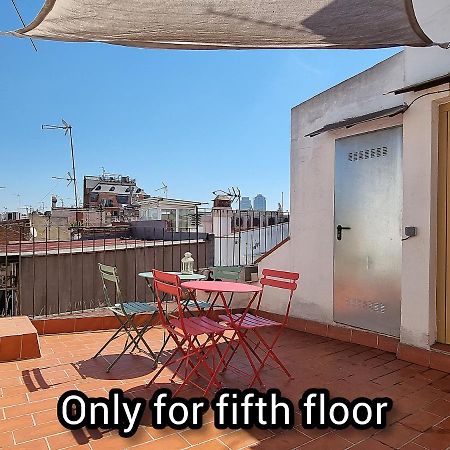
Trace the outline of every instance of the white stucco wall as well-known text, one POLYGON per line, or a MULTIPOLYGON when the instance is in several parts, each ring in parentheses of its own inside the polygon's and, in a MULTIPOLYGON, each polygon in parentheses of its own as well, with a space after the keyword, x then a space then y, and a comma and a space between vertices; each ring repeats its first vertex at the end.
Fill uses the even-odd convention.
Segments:
POLYGON ((333 263, 334 229, 334 140, 338 137, 364 132, 375 126, 375 122, 369 122, 365 125, 354 127, 348 130, 322 134, 312 138, 304 135, 330 123, 399 105, 403 100, 391 95, 383 97, 384 93, 403 85, 403 69, 404 59, 402 54, 398 54, 371 69, 360 76, 355 77, 313 98, 293 109, 292 113, 291 166, 291 240, 293 268, 303 276, 294 304, 300 317, 329 323, 333 321, 333 263))
MULTIPOLYGON (((265 257, 258 266, 259 277, 263 276, 261 271, 265 268, 287 271, 294 271, 294 261, 292 253, 292 241, 288 240, 274 251, 265 257)), ((269 287, 266 287, 264 296, 260 307, 266 311, 278 314, 284 315, 287 304, 287 298, 286 291, 269 287)), ((291 315, 298 317, 302 317, 301 310, 301 303, 297 297, 293 302, 291 308, 291 315)))
MULTIPOLYGON (((402 256, 402 297, 401 342, 426 348, 435 341, 435 276, 436 234, 437 114, 439 102, 450 101, 448 92, 419 98, 404 115, 367 122, 351 128, 325 133, 314 138, 304 137, 309 133, 331 123, 399 105, 405 102, 409 103, 425 92, 395 96, 387 92, 450 72, 450 51, 437 48, 409 49, 392 57, 363 73, 303 103, 292 110, 291 173, 291 240, 263 261, 261 266, 297 271, 301 274, 301 281, 294 300, 292 315, 322 322, 333 323, 334 191, 335 139, 397 125, 403 125, 404 138, 403 161, 403 226, 418 226, 418 236, 403 243, 402 256)), ((275 296, 268 309, 276 311, 277 300, 275 296)), ((439 86, 434 92, 449 86, 439 86)))
MULTIPOLYGON (((403 154, 403 226, 414 226, 418 227, 418 237, 403 242, 402 251, 402 306, 401 339, 405 343, 426 348, 434 343, 436 338, 436 282, 436 232, 437 210, 437 164, 438 142, 438 104, 450 101, 449 92, 444 92, 419 98, 417 97, 450 88, 448 84, 425 91, 405 94, 405 103, 415 102, 403 116, 404 149, 403 154)), ((405 53, 405 81, 407 85, 439 76, 450 72, 450 51, 437 48, 428 49, 408 49, 405 53)))

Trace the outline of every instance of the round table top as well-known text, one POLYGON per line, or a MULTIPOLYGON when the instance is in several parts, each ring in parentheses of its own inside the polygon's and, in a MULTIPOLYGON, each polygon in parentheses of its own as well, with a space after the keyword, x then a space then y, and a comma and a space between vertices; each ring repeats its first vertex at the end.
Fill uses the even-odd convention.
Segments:
POLYGON ((182 283, 183 287, 190 290, 199 290, 209 292, 217 292, 240 293, 244 293, 259 292, 263 289, 259 286, 243 283, 236 282, 214 281, 189 281, 182 283))
MULTIPOLYGON (((207 276, 199 274, 193 273, 195 274, 186 274, 179 272, 168 272, 166 273, 174 274, 178 275, 180 279, 185 281, 192 280, 204 280, 207 276)), ((153 279, 153 272, 143 272, 138 274, 140 276, 146 278, 153 279)))

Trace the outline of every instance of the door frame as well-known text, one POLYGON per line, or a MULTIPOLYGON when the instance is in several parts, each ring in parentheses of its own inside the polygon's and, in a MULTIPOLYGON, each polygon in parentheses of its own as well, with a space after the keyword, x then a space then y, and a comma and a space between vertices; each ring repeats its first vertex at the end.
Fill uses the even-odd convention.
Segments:
POLYGON ((437 338, 437 342, 450 344, 450 103, 446 103, 439 106, 438 145, 438 181, 437 204, 437 261, 436 284, 436 316, 437 338))
POLYGON ((437 218, 437 259, 436 282, 436 321, 437 341, 446 344, 450 344, 450 147, 450 102, 439 106, 438 168, 437 218))

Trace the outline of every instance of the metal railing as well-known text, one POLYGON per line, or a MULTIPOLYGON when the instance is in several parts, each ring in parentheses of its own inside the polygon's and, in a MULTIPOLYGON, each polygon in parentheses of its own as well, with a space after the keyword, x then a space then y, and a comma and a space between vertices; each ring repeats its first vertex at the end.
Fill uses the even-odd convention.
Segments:
POLYGON ((208 216, 199 214, 191 228, 175 230, 158 227, 149 227, 135 221, 124 227, 73 227, 48 225, 37 230, 24 221, 0 222, 0 316, 28 315, 34 317, 76 313, 103 307, 104 300, 101 282, 98 272, 98 262, 118 267, 123 297, 130 300, 149 300, 151 295, 144 278, 137 276, 141 272, 147 272, 155 268, 165 271, 180 271, 182 258, 185 252, 192 252, 197 270, 214 266, 251 265, 259 256, 272 248, 289 235, 289 216, 285 213, 232 212, 215 211, 208 216))
POLYGON ((289 236, 290 217, 288 213, 277 211, 234 211, 218 208, 212 210, 212 228, 215 238, 215 251, 214 262, 216 266, 251 265, 260 257, 277 245, 289 236))
POLYGON ((186 251, 192 252, 198 270, 213 265, 213 236, 203 233, 192 232, 180 233, 162 231, 161 238, 150 238, 145 236, 156 235, 155 230, 145 230, 145 235, 141 238, 130 235, 117 234, 112 236, 98 230, 90 232, 88 236, 83 236, 83 230, 78 230, 79 239, 60 239, 61 235, 66 232, 65 228, 45 227, 44 237, 28 236, 26 228, 22 226, 17 239, 10 239, 9 234, 15 233, 12 227, 0 223, 4 238, 0 244, 0 315, 16 315, 43 316, 84 311, 104 306, 103 292, 98 271, 98 263, 117 266, 124 297, 131 300, 138 299, 149 299, 150 294, 144 279, 137 275, 141 272, 151 271, 154 267, 165 271, 179 271, 181 267, 181 259, 186 251))

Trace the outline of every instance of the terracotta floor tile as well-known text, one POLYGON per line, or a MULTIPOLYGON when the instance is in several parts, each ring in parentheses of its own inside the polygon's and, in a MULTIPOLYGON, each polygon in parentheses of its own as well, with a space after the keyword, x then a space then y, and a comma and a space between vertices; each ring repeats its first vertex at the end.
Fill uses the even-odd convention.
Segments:
POLYGON ((423 450, 424 448, 424 447, 419 445, 412 442, 411 442, 401 447, 401 450, 423 450))
POLYGON ((17 405, 28 402, 28 398, 26 394, 25 393, 21 393, 21 394, 14 395, 0 398, 0 407, 5 407, 15 405, 17 405))
POLYGON ((445 392, 450 393, 450 375, 446 377, 435 381, 433 381, 430 385, 431 387, 436 389, 440 391, 444 391, 445 392))
POLYGON ((385 367, 393 370, 394 371, 407 367, 411 365, 411 363, 404 361, 396 359, 385 364, 385 367))
POLYGON ((415 413, 404 418, 400 420, 400 423, 416 430, 423 432, 435 425, 439 422, 442 421, 442 417, 435 414, 430 413, 426 411, 419 411, 415 413))
POLYGON ((48 450, 47 440, 43 439, 39 439, 37 440, 36 440, 12 446, 8 446, 2 447, 2 449, 19 450, 48 450))
POLYGON ((377 430, 371 428, 366 430, 360 430, 353 427, 349 427, 342 430, 337 430, 334 432, 341 437, 355 444, 368 439, 377 433, 377 430))
POLYGON ((204 424, 202 428, 197 430, 191 429, 185 431, 181 431, 180 435, 185 439, 192 445, 193 445, 215 438, 226 435, 232 432, 234 430, 226 429, 222 430, 214 427, 214 422, 210 422, 212 423, 204 424))
POLYGON ((315 439, 324 435, 333 432, 329 429, 316 429, 318 428, 310 429, 305 429, 300 425, 295 427, 296 429, 306 435, 312 439, 315 439))
POLYGON ((251 448, 255 448, 263 450, 267 450, 271 449, 278 450, 288 450, 299 447, 307 443, 312 441, 312 439, 303 433, 295 429, 291 430, 281 431, 276 432, 273 436, 261 441, 257 444, 253 445, 250 445, 251 448))
POLYGON ((418 402, 425 403, 431 402, 440 398, 442 398, 442 391, 431 386, 427 386, 423 388, 422 388, 414 393, 414 397, 416 398, 418 402))
POLYGON ((236 450, 244 448, 252 445, 258 443, 258 442, 274 435, 273 431, 267 430, 251 429, 249 430, 238 430, 221 437, 219 440, 232 450, 236 450))
POLYGON ((0 420, 0 432, 11 431, 17 430, 22 428, 29 427, 34 425, 32 415, 26 415, 16 418, 12 418, 8 419, 0 420))
POLYGON ((48 437, 47 440, 51 450, 57 450, 65 448, 69 448, 74 446, 81 447, 85 445, 87 446, 89 442, 89 438, 84 432, 84 430, 75 430, 73 431, 66 431, 62 433, 48 437))
MULTIPOLYGON (((19 376, 12 376, 14 377, 2 378, 2 388, 10 387, 23 386, 24 383, 23 382, 22 378, 19 376)), ((1 365, 1 361, 0 363, 1 365)))
POLYGON ((427 406, 423 408, 424 410, 438 415, 442 417, 446 417, 450 415, 450 402, 445 400, 439 399, 431 403, 427 406))
POLYGON ((190 446, 189 443, 178 434, 177 433, 166 437, 132 447, 133 449, 140 450, 158 450, 162 449, 167 450, 180 450, 190 446))
POLYGON ((215 439, 210 441, 203 443, 190 447, 189 448, 189 449, 202 450, 213 450, 218 449, 218 450, 222 449, 226 449, 229 448, 220 441, 221 440, 215 439))
POLYGON ((352 443, 334 433, 329 433, 314 440, 307 443, 300 448, 303 450, 337 450, 346 449, 350 447, 352 443))
POLYGON ((28 441, 32 439, 43 438, 68 431, 57 421, 53 421, 42 425, 24 428, 14 431, 14 437, 16 443, 22 443, 28 441))
POLYGON ((383 443, 372 438, 368 439, 363 441, 350 448, 353 450, 388 450, 393 448, 383 443))
POLYGON ((113 431, 113 434, 109 435, 97 440, 90 440, 89 443, 93 450, 103 449, 114 450, 121 450, 125 448, 130 448, 137 445, 147 443, 153 441, 153 439, 146 431, 143 427, 139 427, 135 435, 129 438, 120 437, 116 431, 113 431))
POLYGON ((34 413, 32 415, 34 422, 37 426, 39 426, 46 423, 58 420, 57 415, 56 408, 51 408, 51 409, 34 413))
POLYGON ((4 408, 6 418, 16 417, 34 412, 37 412, 50 409, 51 408, 56 408, 57 401, 56 397, 51 399, 47 399, 35 402, 28 403, 16 406, 12 406, 4 408))
POLYGON ((13 436, 13 433, 10 431, 3 431, 5 432, 0 432, 0 445, 3 446, 13 446, 15 443, 13 436))
POLYGON ((450 431, 450 417, 447 418, 437 424, 437 427, 445 429, 450 431))
POLYGON ((419 432, 399 423, 396 423, 381 431, 381 432, 374 435, 374 439, 394 448, 398 448, 407 443, 415 438, 420 434, 419 432))
POLYGON ((426 371, 422 372, 421 376, 423 376, 423 377, 434 381, 442 378, 446 377, 447 373, 437 370, 433 369, 429 369, 426 371))
POLYGON ((412 441, 414 443, 431 450, 445 450, 450 448, 450 431, 436 428, 431 428, 433 429, 427 431, 412 441))

